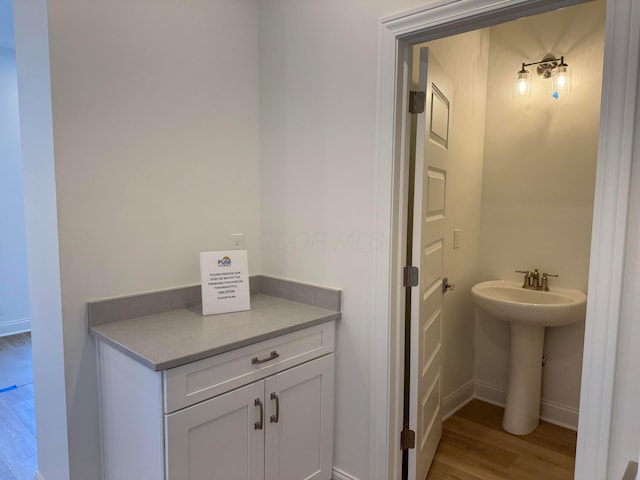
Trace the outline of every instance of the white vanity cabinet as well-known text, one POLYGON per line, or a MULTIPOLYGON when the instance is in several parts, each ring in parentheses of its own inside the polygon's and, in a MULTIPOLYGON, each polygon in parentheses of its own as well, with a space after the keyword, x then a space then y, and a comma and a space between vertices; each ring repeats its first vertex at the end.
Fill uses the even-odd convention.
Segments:
POLYGON ((330 480, 332 475, 334 366, 334 322, 326 322, 164 371, 154 372, 100 340, 98 349, 100 377, 104 475, 105 480, 151 479, 158 480, 330 480))
POLYGON ((331 453, 332 409, 333 357, 328 355, 171 414, 165 416, 167 480, 235 479, 240 480, 331 479, 331 453))

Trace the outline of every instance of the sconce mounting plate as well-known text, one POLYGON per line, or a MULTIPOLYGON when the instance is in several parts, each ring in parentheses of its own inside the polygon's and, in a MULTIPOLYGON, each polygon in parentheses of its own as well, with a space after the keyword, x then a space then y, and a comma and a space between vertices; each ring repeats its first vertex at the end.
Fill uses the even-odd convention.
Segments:
POLYGON ((553 71, 559 64, 559 60, 555 58, 555 57, 551 55, 546 55, 543 59, 537 66, 536 70, 538 77, 547 79, 551 77, 553 71))

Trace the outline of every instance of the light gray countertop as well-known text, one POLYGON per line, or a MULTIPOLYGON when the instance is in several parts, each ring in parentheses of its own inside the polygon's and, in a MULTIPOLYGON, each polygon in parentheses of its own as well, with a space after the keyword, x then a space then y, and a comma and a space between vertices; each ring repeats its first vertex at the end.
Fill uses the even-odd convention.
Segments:
POLYGON ((251 298, 251 311, 205 316, 199 312, 199 308, 176 310, 94 326, 89 329, 92 335, 118 349, 148 367, 156 371, 168 369, 311 326, 340 318, 342 313, 261 294, 253 294, 251 298))
POLYGON ((636 476, 638 472, 638 463, 631 461, 628 465, 626 470, 622 478, 622 480, 634 480, 637 478, 636 476))

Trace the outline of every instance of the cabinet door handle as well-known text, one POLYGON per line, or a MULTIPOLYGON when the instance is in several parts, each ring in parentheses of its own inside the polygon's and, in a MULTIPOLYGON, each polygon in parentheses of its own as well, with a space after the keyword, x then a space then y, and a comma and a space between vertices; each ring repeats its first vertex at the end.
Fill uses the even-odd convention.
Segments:
POLYGON ((257 430, 262 430, 263 426, 264 416, 264 411, 263 404, 259 398, 255 398, 254 405, 259 407, 260 414, 260 418, 259 422, 255 422, 254 425, 254 429, 257 430))
POLYGON ((270 420, 271 423, 278 423, 279 419, 279 399, 278 395, 274 392, 270 395, 271 400, 275 400, 276 402, 276 411, 275 415, 271 415, 270 420))
POLYGON ((279 355, 275 350, 271 352, 270 356, 264 359, 258 359, 258 357, 253 357, 251 362, 253 365, 260 364, 276 359, 280 356, 279 355))

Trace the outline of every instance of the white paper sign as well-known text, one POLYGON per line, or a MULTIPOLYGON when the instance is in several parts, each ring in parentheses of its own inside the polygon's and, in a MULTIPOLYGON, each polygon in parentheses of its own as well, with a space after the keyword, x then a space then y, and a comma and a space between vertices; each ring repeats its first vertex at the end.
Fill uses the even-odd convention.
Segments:
POLYGON ((203 315, 207 315, 248 310, 250 309, 250 293, 248 275, 248 262, 246 250, 233 250, 229 251, 200 252, 200 263, 203 315))

